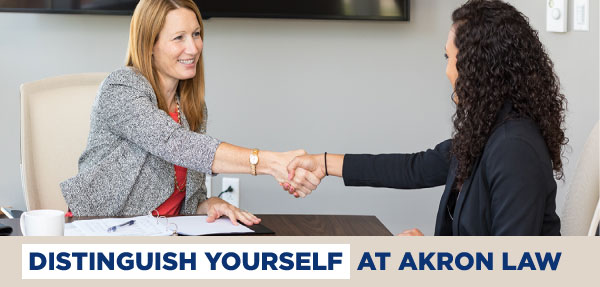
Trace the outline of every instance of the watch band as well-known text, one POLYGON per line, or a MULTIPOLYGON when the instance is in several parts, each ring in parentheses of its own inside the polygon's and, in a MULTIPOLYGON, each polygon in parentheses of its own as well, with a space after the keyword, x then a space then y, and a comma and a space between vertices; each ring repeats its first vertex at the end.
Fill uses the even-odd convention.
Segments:
POLYGON ((258 175, 257 174, 256 170, 256 166, 258 163, 258 154, 259 150, 257 149, 253 149, 251 154, 250 156, 251 174, 254 176, 258 175))

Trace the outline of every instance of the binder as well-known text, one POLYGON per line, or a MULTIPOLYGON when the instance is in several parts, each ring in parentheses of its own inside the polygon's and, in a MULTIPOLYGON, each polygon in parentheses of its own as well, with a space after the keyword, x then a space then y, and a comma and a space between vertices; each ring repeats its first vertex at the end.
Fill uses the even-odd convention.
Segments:
POLYGON ((226 218, 220 218, 212 223, 206 223, 206 215, 182 216, 167 217, 161 216, 154 216, 150 215, 125 218, 110 218, 83 220, 78 220, 65 225, 65 236, 161 236, 182 235, 187 236, 210 235, 243 235, 266 234, 275 234, 269 229, 261 225, 247 227, 241 224, 235 226, 226 218), (133 224, 125 224, 133 221, 133 224))
POLYGON ((13 230, 11 226, 5 225, 0 223, 0 236, 7 236, 11 235, 13 230))

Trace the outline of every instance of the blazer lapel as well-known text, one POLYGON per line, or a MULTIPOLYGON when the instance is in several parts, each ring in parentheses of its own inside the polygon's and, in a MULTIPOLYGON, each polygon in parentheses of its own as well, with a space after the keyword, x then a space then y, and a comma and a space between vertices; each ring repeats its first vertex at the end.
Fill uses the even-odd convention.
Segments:
POLYGON ((456 176, 456 172, 457 162, 452 158, 444 191, 441 198, 437 216, 436 221, 436 225, 434 235, 439 236, 452 236, 452 221, 449 215, 447 206, 453 184, 456 176))
POLYGON ((452 223, 452 231, 454 235, 459 235, 459 223, 462 210, 465 200, 470 190, 471 184, 473 180, 473 177, 477 170, 478 170, 481 159, 481 156, 477 158, 477 159, 471 171, 471 174, 463 184, 458 197, 453 216, 454 219, 452 223))

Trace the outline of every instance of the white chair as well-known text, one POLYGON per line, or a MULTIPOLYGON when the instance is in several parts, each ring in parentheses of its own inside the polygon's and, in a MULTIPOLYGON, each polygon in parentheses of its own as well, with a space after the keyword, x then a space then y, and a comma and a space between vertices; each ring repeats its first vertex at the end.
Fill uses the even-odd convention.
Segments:
POLYGON ((105 73, 80 74, 60 76, 22 84, 20 88, 21 100, 21 161, 22 183, 26 204, 28 210, 41 209, 56 209, 66 211, 67 207, 59 187, 59 183, 75 175, 78 169, 78 159, 85 147, 89 130, 91 108, 101 81, 109 74, 105 73))
POLYGON ((592 235, 600 236, 600 201, 599 201, 594 214, 590 228, 588 232, 588 236, 594 236, 592 235))
POLYGON ((562 228, 561 233, 564 235, 586 235, 591 236, 595 235, 599 224, 600 218, 599 155, 599 125, 597 123, 591 132, 585 144, 582 152, 568 193, 564 204, 562 220, 562 228))

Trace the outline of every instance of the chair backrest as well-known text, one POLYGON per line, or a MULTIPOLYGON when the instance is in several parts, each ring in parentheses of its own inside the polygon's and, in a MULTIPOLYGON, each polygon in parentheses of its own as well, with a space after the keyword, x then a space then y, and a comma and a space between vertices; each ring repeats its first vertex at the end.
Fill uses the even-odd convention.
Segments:
POLYGON ((590 227, 588 231, 588 236, 600 236, 600 199, 596 207, 592 221, 590 227))
POLYGON ((91 108, 99 86, 108 73, 91 73, 60 76, 22 84, 20 88, 21 100, 21 162, 22 184, 28 210, 41 209, 57 209, 66 211, 67 207, 59 186, 59 183, 75 175, 78 170, 78 159, 85 147, 89 130, 91 108))
POLYGON ((562 220, 562 228, 561 233, 564 235, 594 235, 600 219, 600 213, 599 158, 599 125, 597 123, 591 132, 585 144, 582 152, 568 193, 564 204, 562 220))

